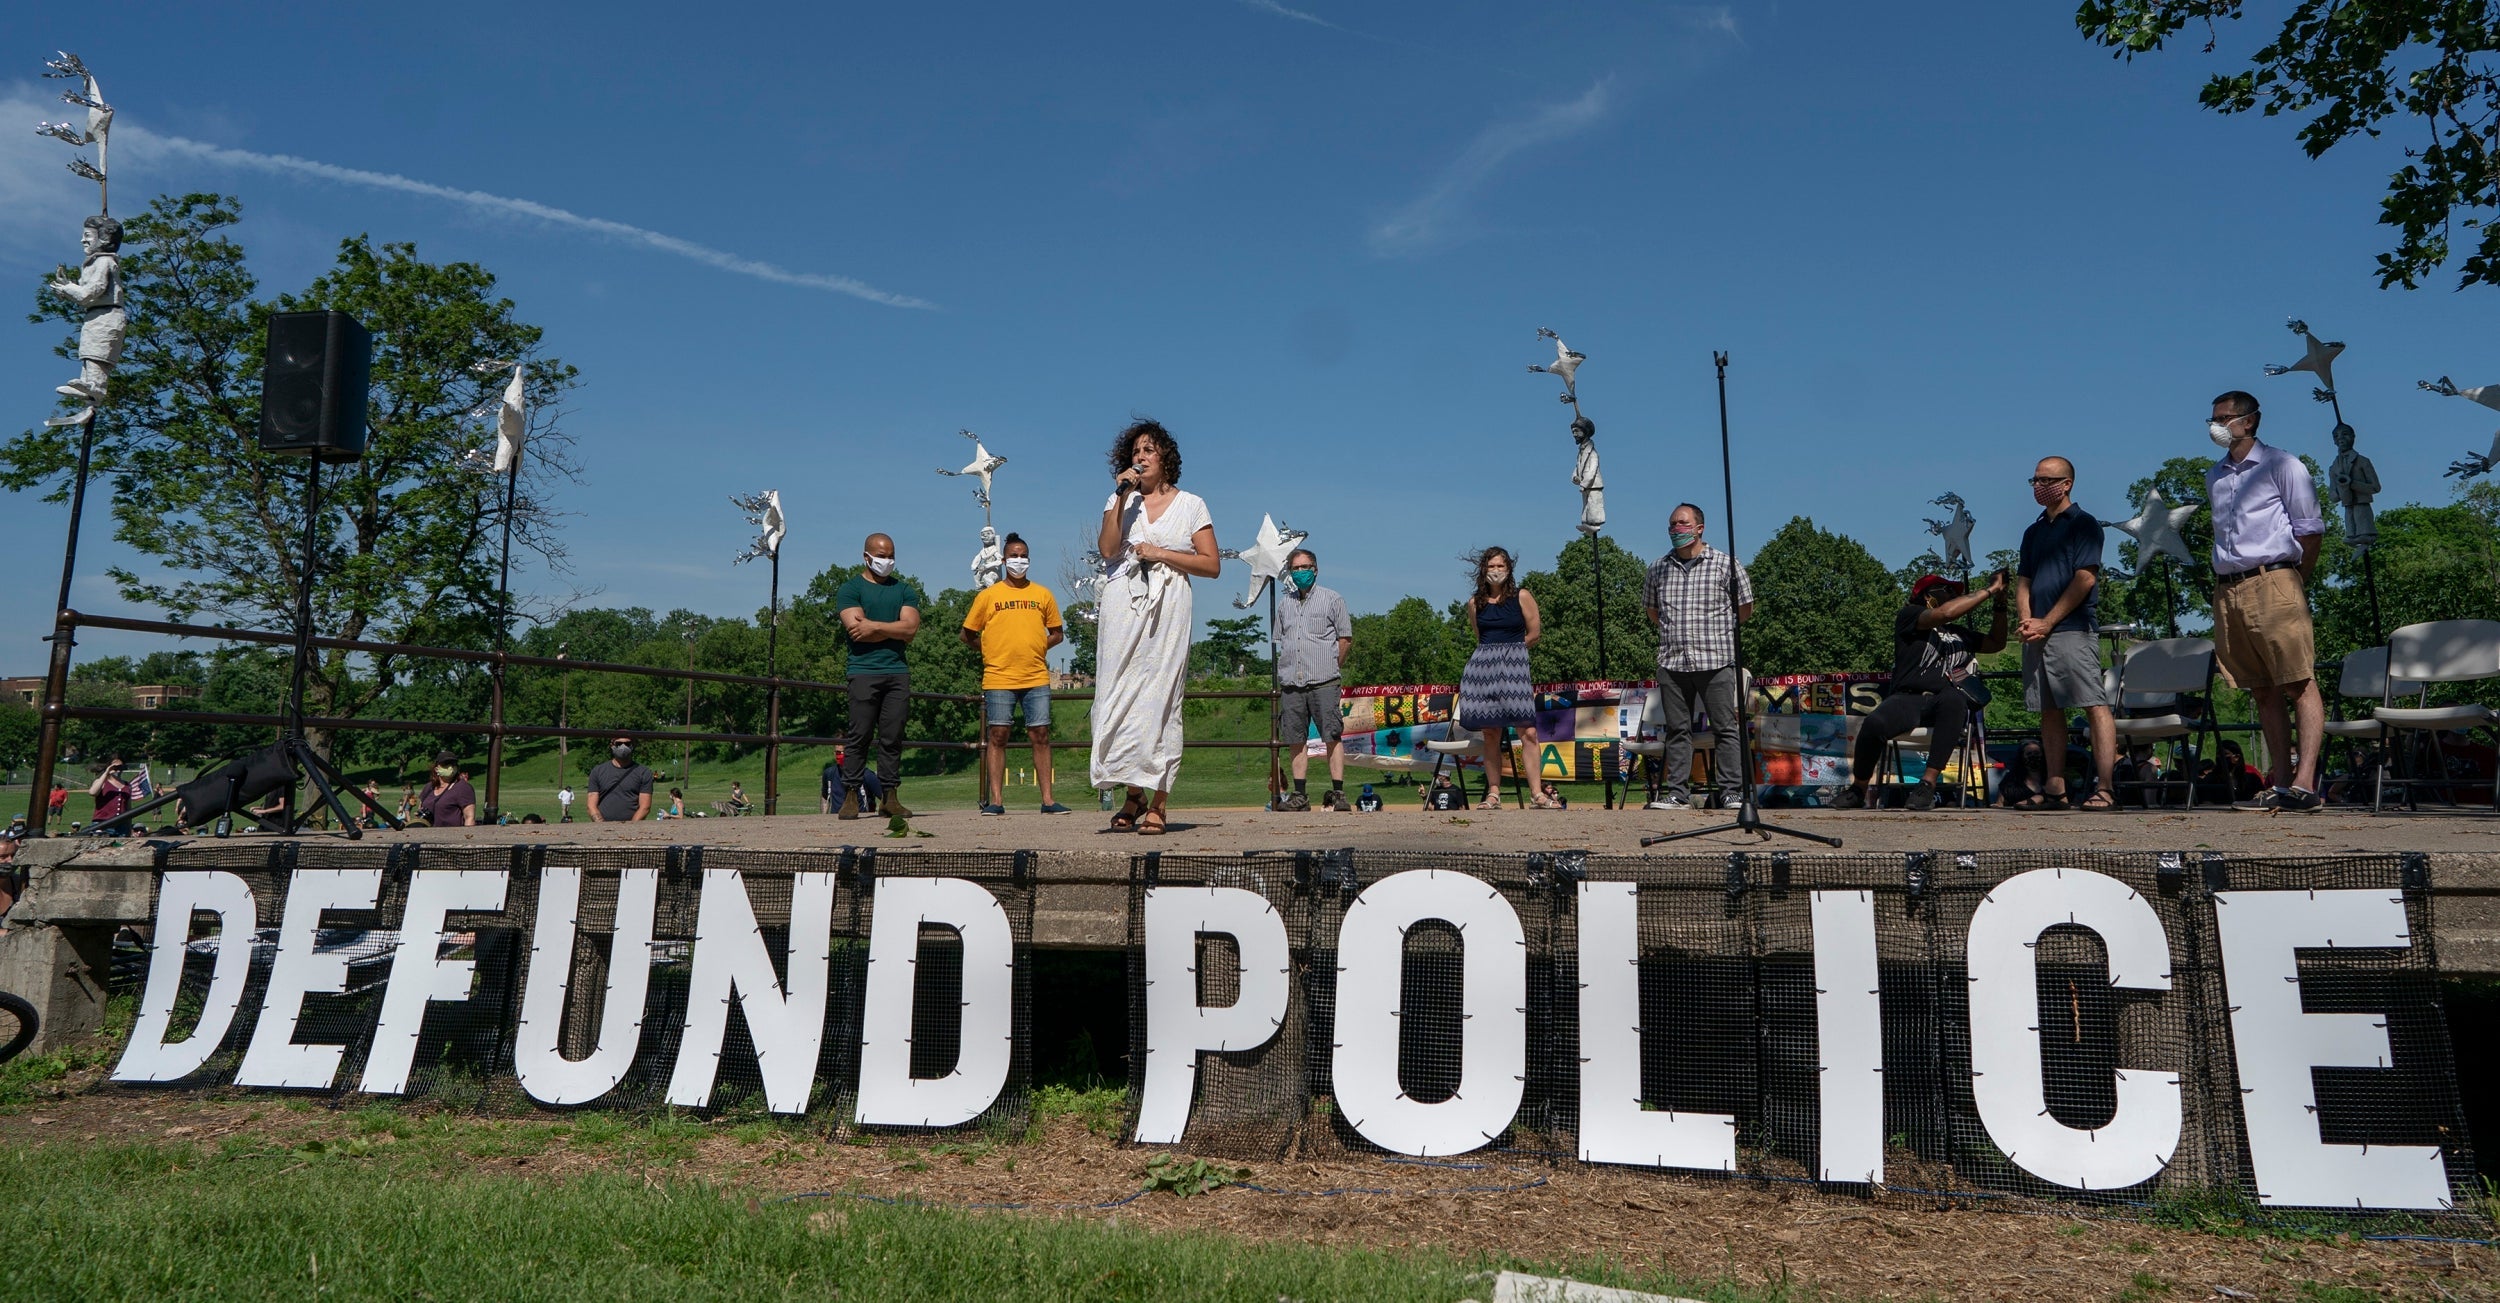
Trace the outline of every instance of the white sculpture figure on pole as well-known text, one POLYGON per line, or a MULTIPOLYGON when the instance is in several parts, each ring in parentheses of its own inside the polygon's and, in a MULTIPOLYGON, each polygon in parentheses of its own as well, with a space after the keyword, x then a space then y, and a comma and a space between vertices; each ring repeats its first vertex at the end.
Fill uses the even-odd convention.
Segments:
POLYGON ((2306 345, 2302 359, 2289 365, 2266 364, 2263 369, 2268 376, 2278 376, 2297 371, 2306 371, 2318 377, 2321 386, 2313 389, 2313 398, 2318 402, 2334 403, 2336 395, 2332 374, 2332 363, 2347 346, 2341 341, 2322 342, 2311 333, 2306 322, 2299 319, 2292 319, 2287 323, 2290 330, 2301 336, 2306 345))
MULTIPOLYGON (((2469 389, 2460 389, 2445 375, 2435 382, 2418 382, 2420 388, 2443 396, 2462 397, 2486 407, 2500 409, 2500 384, 2487 385, 2469 389)), ((2469 453, 2463 458, 2452 463, 2444 474, 2462 479, 2472 479, 2500 467, 2500 432, 2495 432, 2490 450, 2481 454, 2469 453)))
POLYGON ((982 546, 971 561, 970 569, 974 577, 976 592, 1000 582, 1003 573, 1003 551, 998 535, 993 526, 985 523, 980 532, 982 546))
POLYGON ((519 463, 526 435, 526 409, 524 363, 517 361, 498 360, 479 361, 470 368, 477 374, 491 374, 508 366, 511 370, 510 378, 499 399, 480 404, 471 410, 471 416, 483 416, 490 409, 495 412, 497 442, 491 457, 491 471, 497 474, 507 474, 519 463))
POLYGON ((1572 407, 1575 414, 1570 426, 1575 444, 1575 458, 1572 482, 1581 493, 1582 509, 1579 531, 1592 536, 1600 532, 1605 524, 1604 483, 1594 440, 1594 423, 1579 409, 1576 396, 1576 372, 1587 356, 1568 347, 1555 330, 1539 327, 1538 337, 1553 340, 1558 357, 1551 364, 1529 364, 1527 369, 1533 373, 1557 375, 1565 385, 1558 400, 1572 407))
POLYGON ((984 510, 985 525, 990 519, 992 474, 1006 462, 1006 458, 989 453, 974 433, 968 429, 960 431, 961 436, 976 443, 974 459, 962 469, 938 468, 937 473, 949 476, 975 476, 980 481, 975 497, 984 510))
POLYGON ((83 89, 63 92, 63 101, 87 109, 87 124, 38 122, 37 132, 79 147, 93 146, 97 152, 92 165, 82 155, 68 163, 69 171, 99 184, 98 214, 86 219, 82 228, 82 267, 76 281, 54 281, 48 287, 80 310, 79 376, 55 388, 58 393, 83 403, 81 410, 46 420, 52 426, 84 424, 105 396, 111 371, 121 356, 127 319, 118 256, 123 234, 119 223, 110 217, 106 165, 113 110, 102 98, 99 83, 77 56, 64 51, 46 64, 45 78, 77 80, 83 89))
POLYGON ((2355 432, 2350 425, 2338 422, 2332 436, 2339 453, 2328 472, 2332 499, 2346 511, 2346 538, 2357 553, 2366 553, 2375 542, 2376 534, 2372 502, 2382 487, 2371 460, 2355 451, 2355 432))
POLYGON ((1943 568, 1967 576, 1973 565, 1968 541, 1976 522, 1968 512, 1964 500, 1957 494, 1949 492, 1931 500, 1932 505, 1945 505, 1951 509, 1951 515, 1945 520, 1925 519, 1929 532, 1940 537, 1944 543, 1943 568))
POLYGON ((2116 528, 2136 541, 2138 549, 2137 563, 2139 570, 2155 555, 2168 556, 2183 564, 2193 564, 2194 560, 2181 531, 2199 507, 2195 504, 2172 507, 2158 487, 2148 489, 2136 516, 2116 524, 2116 528))
POLYGON ((107 184, 107 145, 114 109, 102 99, 99 83, 78 56, 61 50, 57 58, 47 62, 44 78, 76 80, 83 84, 83 91, 63 91, 62 98, 66 103, 87 109, 87 122, 83 129, 71 123, 40 121, 36 132, 79 147, 93 146, 97 154, 92 165, 82 156, 66 165, 75 174, 99 183, 99 211, 109 213, 109 190, 107 184))
POLYGON ((731 498, 733 505, 738 506, 761 531, 756 540, 733 560, 733 565, 760 558, 777 561, 778 548, 786 533, 786 524, 778 492, 769 490, 755 495, 731 498))
POLYGON ((1241 559, 1250 565, 1252 582, 1243 597, 1235 599, 1233 604, 1236 609, 1248 609, 1257 601, 1271 583, 1283 574, 1286 562, 1294 550, 1308 538, 1308 532, 1294 529, 1274 520, 1272 516, 1264 515, 1253 546, 1242 550, 1222 549, 1220 555, 1229 559, 1241 559))

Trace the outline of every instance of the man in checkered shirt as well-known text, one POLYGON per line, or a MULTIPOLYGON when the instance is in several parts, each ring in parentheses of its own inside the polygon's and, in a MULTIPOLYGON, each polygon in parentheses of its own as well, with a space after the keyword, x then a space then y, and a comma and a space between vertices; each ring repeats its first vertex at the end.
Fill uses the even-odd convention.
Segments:
POLYGON ((1690 502, 1676 507, 1670 519, 1672 550, 1650 567, 1644 585, 1644 606, 1659 630, 1657 690, 1662 702, 1664 780, 1660 797, 1647 807, 1654 810, 1691 809, 1692 723, 1696 703, 1706 716, 1713 733, 1711 780, 1720 807, 1734 809, 1740 804, 1741 763, 1737 722, 1738 696, 1735 639, 1737 623, 1753 614, 1754 592, 1743 565, 1704 542, 1704 513, 1690 502))

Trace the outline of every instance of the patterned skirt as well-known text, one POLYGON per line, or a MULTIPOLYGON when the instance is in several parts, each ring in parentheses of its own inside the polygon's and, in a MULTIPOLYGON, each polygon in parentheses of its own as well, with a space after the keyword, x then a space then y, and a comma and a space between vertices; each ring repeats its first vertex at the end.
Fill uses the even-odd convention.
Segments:
POLYGON ((1473 652, 1463 672, 1459 689, 1459 724, 1467 732, 1482 732, 1508 727, 1524 727, 1534 723, 1535 703, 1530 677, 1528 649, 1524 643, 1483 643, 1473 652))

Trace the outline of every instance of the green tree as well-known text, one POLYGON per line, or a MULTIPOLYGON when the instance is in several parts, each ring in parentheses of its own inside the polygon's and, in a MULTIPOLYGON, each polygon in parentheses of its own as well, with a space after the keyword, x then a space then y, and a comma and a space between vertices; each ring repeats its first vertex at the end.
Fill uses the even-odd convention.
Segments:
POLYGON ((1193 643, 1191 659, 1193 672, 1230 678, 1263 677, 1269 673, 1268 638, 1265 613, 1260 611, 1233 618, 1207 620, 1205 632, 1193 643))
MULTIPOLYGON (((525 358, 533 428, 514 525, 515 542, 554 565, 562 560, 545 494, 571 473, 557 402, 575 382, 574 369, 540 352, 541 330, 516 320, 511 300, 494 297, 495 277, 477 264, 422 262, 413 245, 343 240, 334 266, 300 293, 260 299, 241 246, 227 235, 240 219, 236 202, 219 194, 161 197, 128 223, 122 269, 131 309, 126 351, 96 422, 96 465, 112 482, 116 538, 151 562, 154 574, 112 570, 125 600, 250 628, 289 629, 299 590, 302 462, 258 449, 259 380, 271 312, 331 308, 355 315, 374 335, 368 450, 359 462, 330 470, 315 533, 320 574, 311 587, 316 626, 323 634, 380 641, 479 644, 488 639, 502 501, 499 482, 463 465, 466 412, 501 386, 472 367, 493 359, 525 358)), ((314 714, 361 714, 407 672, 403 658, 327 652, 311 673, 306 702, 314 714)), ((75 432, 42 427, 0 447, 0 484, 14 491, 46 486, 57 501, 75 461, 75 432)), ((57 296, 40 291, 38 321, 72 322, 73 312, 57 296)))
POLYGON ((11 698, 0 701, 0 773, 13 774, 17 770, 31 764, 34 760, 41 717, 37 710, 11 698))
MULTIPOLYGON (((2500 6, 2473 0, 2298 0, 2243 70, 2212 75, 2199 93, 2200 103, 2218 113, 2306 116, 2297 140, 2312 159, 2354 138, 2391 132, 2409 144, 2381 202, 2380 223, 2399 230, 2396 248, 2377 257, 2381 285, 2414 287, 2448 262, 2457 243, 2470 248, 2461 265, 2460 286, 2500 280, 2500 229, 2491 219, 2500 202, 2500 76, 2492 55, 2500 46, 2500 6), (2481 234, 2456 240, 2455 226, 2481 234)), ((2243 0, 2082 0, 2075 21, 2085 36, 2125 58, 2161 49, 2191 25, 2203 29, 2209 54, 2221 40, 2216 26, 2243 17, 2243 0)))
POLYGON ((1655 673, 1657 633, 1642 607, 1646 563, 1603 535, 1581 535, 1559 552, 1553 570, 1527 573, 1520 582, 1536 596, 1543 628, 1538 645, 1531 650, 1531 676, 1538 682, 1583 681, 1601 677, 1597 653, 1598 586, 1595 577, 1602 563, 1606 641, 1605 677, 1644 679, 1655 673))
POLYGON ((2482 480, 2462 488, 2453 503, 2437 506, 2410 504, 2377 513, 2378 537, 2367 564, 2375 574, 2384 629, 2374 629, 2363 565, 2359 556, 2344 548, 2329 572, 2333 581, 2314 594, 2319 657, 2325 660, 2380 643, 2382 634, 2413 623, 2446 619, 2491 619, 2500 609, 2500 487, 2482 480))
POLYGON ((1473 647, 1473 632, 1420 597, 1408 596, 1397 602, 1388 612, 1353 616, 1353 644, 1343 669, 1343 681, 1350 686, 1455 684, 1473 647))
POLYGON ((1793 517, 1758 550, 1748 567, 1756 593, 1755 617, 1743 628, 1747 666, 1759 675, 1885 669, 1892 661, 1894 616, 1905 597, 1890 571, 1855 539, 1818 529, 1809 517, 1793 517))

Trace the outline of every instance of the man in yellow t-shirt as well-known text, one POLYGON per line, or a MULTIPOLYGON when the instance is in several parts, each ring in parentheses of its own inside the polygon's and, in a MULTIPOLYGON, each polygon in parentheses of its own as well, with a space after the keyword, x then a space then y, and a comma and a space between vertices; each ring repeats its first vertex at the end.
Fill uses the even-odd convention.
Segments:
POLYGON ((1005 753, 1017 705, 1022 704, 1044 814, 1065 814, 1070 810, 1053 799, 1049 739, 1050 677, 1045 654, 1065 640, 1061 614, 1051 591, 1029 580, 1030 548, 1018 534, 1009 533, 1002 546, 1004 577, 975 596, 960 633, 964 643, 981 651, 984 663, 983 688, 986 750, 980 808, 982 814, 1005 814, 1003 787, 1005 753))

